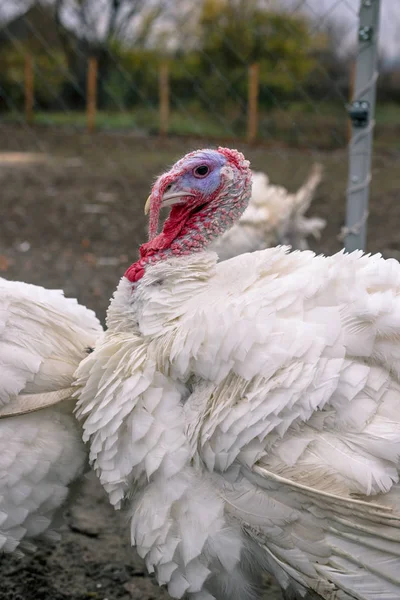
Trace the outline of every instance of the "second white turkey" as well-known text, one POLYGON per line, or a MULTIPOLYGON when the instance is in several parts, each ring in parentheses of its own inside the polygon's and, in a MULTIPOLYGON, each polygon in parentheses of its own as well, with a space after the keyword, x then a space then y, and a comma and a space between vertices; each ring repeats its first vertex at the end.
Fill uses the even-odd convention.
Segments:
POLYGON ((267 175, 262 172, 252 172, 252 192, 248 207, 237 223, 211 244, 210 249, 215 251, 221 261, 246 252, 251 252, 279 245, 289 245, 294 249, 304 250, 309 248, 307 238, 311 236, 316 239, 320 239, 322 229, 326 226, 326 220, 316 217, 309 217, 305 215, 310 206, 317 188, 322 178, 323 168, 319 163, 315 163, 307 179, 297 192, 292 194, 282 186, 271 184, 267 175))
POLYGON ((87 464, 87 449, 81 439, 81 428, 74 416, 73 375, 80 362, 94 345, 102 329, 93 312, 81 305, 74 299, 65 298, 62 292, 20 282, 10 281, 0 278, 0 553, 31 548, 31 542, 41 536, 54 536, 53 529, 87 464))

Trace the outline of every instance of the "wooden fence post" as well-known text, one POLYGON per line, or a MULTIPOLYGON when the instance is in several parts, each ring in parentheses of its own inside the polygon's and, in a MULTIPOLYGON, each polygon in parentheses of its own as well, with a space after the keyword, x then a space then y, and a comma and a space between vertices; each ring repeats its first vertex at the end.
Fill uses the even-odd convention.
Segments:
POLYGON ((250 143, 254 142, 257 136, 258 122, 258 104, 259 82, 259 63, 255 63, 249 66, 248 83, 248 117, 247 140, 250 143))
POLYGON ((169 119, 169 71, 167 62, 160 65, 159 78, 159 132, 161 136, 166 136, 168 131, 169 119))
POLYGON ((31 55, 25 55, 24 73, 25 103, 25 119, 28 124, 33 124, 34 93, 34 68, 33 59, 31 55))
POLYGON ((97 84, 98 62, 96 57, 90 57, 88 62, 87 79, 87 128, 89 133, 91 133, 95 130, 96 122, 97 98, 97 84))

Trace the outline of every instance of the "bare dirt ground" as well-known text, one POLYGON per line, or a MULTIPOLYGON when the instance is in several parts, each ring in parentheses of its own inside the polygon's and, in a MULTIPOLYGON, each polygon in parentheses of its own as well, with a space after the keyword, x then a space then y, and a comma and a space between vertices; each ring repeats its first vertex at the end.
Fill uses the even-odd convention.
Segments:
MULTIPOLYGON (((136 259, 138 245, 146 239, 146 222, 143 213, 143 205, 154 177, 188 150, 205 146, 204 142, 175 140, 161 141, 151 138, 105 134, 87 135, 83 133, 0 125, 0 276, 65 290, 66 295, 76 297, 103 318, 111 295, 126 267, 136 259)), ((146 575, 141 561, 129 547, 129 529, 124 517, 111 509, 97 481, 91 475, 85 482, 81 495, 67 514, 61 542, 53 546, 42 542, 35 554, 21 559, 11 556, 0 557, 0 600, 160 600, 168 597, 146 575)), ((250 158, 255 169, 267 171, 272 181, 294 190, 301 184, 313 162, 319 160, 325 167, 325 175, 310 213, 328 219, 328 225, 320 242, 312 244, 317 252, 333 253, 342 247, 337 237, 344 220, 344 195, 347 173, 347 157, 345 152, 325 153, 277 148, 247 148, 244 144, 239 147, 250 158)), ((400 148, 376 152, 374 156, 368 250, 400 258, 400 148)), ((275 584, 267 581, 264 600, 277 600, 282 597, 275 584)))

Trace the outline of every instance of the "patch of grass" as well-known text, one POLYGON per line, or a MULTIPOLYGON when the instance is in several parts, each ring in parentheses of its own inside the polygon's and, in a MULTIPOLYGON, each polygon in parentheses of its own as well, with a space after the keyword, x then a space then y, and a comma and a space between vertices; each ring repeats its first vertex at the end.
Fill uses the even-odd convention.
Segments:
MULTIPOLYGON (((35 121, 37 124, 65 126, 74 126, 81 129, 87 125, 87 118, 85 112, 77 112, 71 111, 69 112, 40 112, 35 115, 35 121)), ((101 112, 99 111, 96 116, 96 125, 101 129, 124 129, 139 128, 139 123, 138 115, 132 112, 116 113, 101 112)))
MULTIPOLYGON (((287 106, 267 111, 260 111, 258 140, 270 143, 278 143, 292 147, 307 147, 311 149, 332 149, 346 147, 348 135, 348 120, 344 106, 326 103, 313 107, 309 104, 294 103, 287 106)), ((224 112, 208 112, 197 106, 188 106, 171 109, 168 132, 172 135, 205 137, 217 140, 246 139, 247 119, 246 110, 228 109, 224 112)), ((98 130, 112 130, 126 133, 159 134, 159 112, 156 106, 146 106, 122 112, 97 111, 96 126, 98 130)), ((396 124, 400 125, 400 108, 397 104, 377 105, 375 137, 380 146, 385 145, 392 147, 397 145, 398 134, 396 124)), ((87 121, 85 112, 70 111, 54 112, 42 112, 35 113, 35 124, 42 125, 85 129, 87 121)), ((23 113, 7 113, 0 118, 4 122, 23 122, 23 113)))
MULTIPOLYGON (((214 114, 209 115, 204 111, 185 109, 171 111, 169 123, 169 133, 181 135, 220 137, 233 137, 238 134, 227 116, 214 114)), ((137 130, 152 134, 159 132, 159 114, 156 108, 141 108, 124 112, 114 112, 98 111, 96 115, 96 128, 106 130, 137 130)), ((87 123, 86 112, 64 111, 62 112, 36 112, 34 118, 35 124, 51 126, 61 126, 74 127, 78 129, 85 128, 87 123)), ((10 123, 23 122, 23 114, 15 112, 2 115, 1 120, 10 123)))

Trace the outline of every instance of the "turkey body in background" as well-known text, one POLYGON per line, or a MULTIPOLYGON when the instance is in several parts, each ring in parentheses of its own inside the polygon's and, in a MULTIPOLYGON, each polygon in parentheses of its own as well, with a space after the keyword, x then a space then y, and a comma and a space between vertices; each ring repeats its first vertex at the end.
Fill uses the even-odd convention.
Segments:
POLYGON ((87 453, 81 438, 80 428, 72 413, 75 403, 72 397, 73 373, 102 330, 93 312, 78 304, 76 300, 64 298, 62 291, 45 289, 37 286, 0 279, 0 552, 29 549, 29 540, 42 535, 55 537, 50 528, 54 526, 62 508, 71 494, 71 487, 83 472, 87 461, 87 453), (55 404, 49 401, 52 397, 62 399, 55 404), (41 408, 45 403, 53 405, 41 408))
POLYGON ((243 253, 260 250, 278 245, 290 245, 293 249, 308 250, 307 237, 312 236, 316 239, 320 239, 321 231, 326 225, 326 220, 316 217, 311 218, 304 216, 310 206, 317 188, 322 178, 322 166, 316 162, 312 168, 309 176, 306 181, 295 194, 289 193, 284 187, 271 184, 267 175, 261 172, 253 172, 253 178, 252 193, 249 205, 240 220, 220 238, 209 247, 219 255, 220 262, 243 253))

